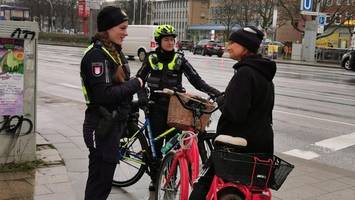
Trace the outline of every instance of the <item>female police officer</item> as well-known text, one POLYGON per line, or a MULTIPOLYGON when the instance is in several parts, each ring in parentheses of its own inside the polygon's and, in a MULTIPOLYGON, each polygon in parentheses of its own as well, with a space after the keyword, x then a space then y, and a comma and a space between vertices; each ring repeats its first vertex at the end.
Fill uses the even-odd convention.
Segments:
MULTIPOLYGON (((158 46, 156 50, 148 54, 146 59, 141 68, 136 75, 146 81, 150 90, 150 100, 155 102, 150 108, 150 117, 151 127, 153 134, 159 134, 168 129, 166 122, 169 102, 169 95, 154 93, 155 90, 160 90, 166 88, 171 88, 182 89, 182 74, 184 73, 188 80, 195 88, 212 96, 220 95, 219 91, 205 83, 183 55, 174 51, 175 39, 177 35, 174 28, 170 25, 159 25, 154 33, 155 41, 157 42, 158 46)), ((158 157, 162 157, 160 150, 162 146, 162 142, 161 140, 156 143, 158 157)), ((151 179, 154 184, 156 173, 152 172, 151 179)), ((140 91, 138 94, 140 100, 145 98, 140 91)), ((149 187, 150 190, 154 190, 154 186, 152 183, 149 187)))
POLYGON ((120 137, 125 129, 128 115, 130 111, 130 103, 132 99, 132 95, 142 87, 143 83, 140 78, 136 78, 130 79, 130 71, 124 56, 121 50, 121 45, 123 40, 127 35, 128 19, 126 14, 119 8, 110 6, 102 9, 98 15, 97 20, 98 33, 94 37, 92 43, 88 48, 81 62, 81 75, 83 87, 83 91, 87 105, 83 127, 84 140, 90 152, 89 157, 89 173, 85 193, 85 200, 103 200, 107 198, 111 190, 112 179, 118 159, 117 158, 118 146, 120 137))

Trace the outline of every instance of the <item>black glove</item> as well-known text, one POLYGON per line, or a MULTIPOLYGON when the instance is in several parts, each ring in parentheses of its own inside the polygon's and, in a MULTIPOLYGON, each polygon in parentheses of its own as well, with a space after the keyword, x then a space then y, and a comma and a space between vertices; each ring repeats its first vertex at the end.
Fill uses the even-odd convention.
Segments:
POLYGON ((138 104, 141 106, 146 106, 148 104, 149 100, 146 89, 144 88, 140 89, 137 93, 138 99, 138 104))
POLYGON ((221 93, 215 100, 219 107, 222 107, 224 103, 225 95, 224 93, 221 93))
POLYGON ((208 94, 212 100, 216 101, 217 98, 223 94, 225 93, 222 93, 219 91, 215 89, 214 91, 208 93, 208 94))

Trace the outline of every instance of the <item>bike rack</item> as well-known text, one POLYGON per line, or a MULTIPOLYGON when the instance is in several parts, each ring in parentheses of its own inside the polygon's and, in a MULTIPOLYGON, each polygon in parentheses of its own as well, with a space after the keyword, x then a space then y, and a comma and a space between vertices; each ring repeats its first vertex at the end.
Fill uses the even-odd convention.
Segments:
POLYGON ((4 119, 3 115, 16 116, 13 119, 22 121, 24 127, 30 121, 33 127, 28 133, 22 135, 18 134, 14 130, 20 126, 20 124, 16 124, 10 128, 4 128, 2 123, 0 123, 0 154, 0 164, 15 162, 15 163, 27 161, 32 161, 36 159, 36 138, 35 134, 36 114, 36 85, 37 63, 37 45, 39 28, 37 22, 27 21, 11 21, 5 20, 0 22, 0 110, 0 121, 4 119))

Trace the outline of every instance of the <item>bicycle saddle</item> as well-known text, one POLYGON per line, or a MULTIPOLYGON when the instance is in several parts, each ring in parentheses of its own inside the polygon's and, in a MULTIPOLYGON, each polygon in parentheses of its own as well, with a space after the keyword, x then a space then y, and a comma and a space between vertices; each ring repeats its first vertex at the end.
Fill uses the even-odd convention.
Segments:
POLYGON ((215 140, 215 143, 219 143, 219 144, 228 146, 237 147, 246 147, 247 145, 247 140, 243 138, 239 137, 235 137, 228 135, 218 135, 215 140))

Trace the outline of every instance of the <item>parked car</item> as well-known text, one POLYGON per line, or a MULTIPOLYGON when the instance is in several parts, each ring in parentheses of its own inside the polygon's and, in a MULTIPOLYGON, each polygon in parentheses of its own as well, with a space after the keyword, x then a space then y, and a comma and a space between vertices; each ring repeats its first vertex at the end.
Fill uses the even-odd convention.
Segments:
POLYGON ((204 40, 202 40, 197 43, 193 50, 193 54, 198 54, 211 56, 213 55, 217 55, 218 57, 222 57, 225 48, 223 44, 219 42, 206 39, 204 40))
POLYGON ((193 41, 187 40, 182 40, 177 42, 178 46, 177 44, 179 50, 187 50, 192 51, 193 47, 193 41))
POLYGON ((351 48, 353 49, 349 49, 342 57, 341 63, 341 67, 342 67, 347 70, 354 70, 355 72, 355 48, 351 48))
POLYGON ((127 28, 128 35, 125 39, 123 44, 123 48, 125 55, 132 59, 134 56, 138 56, 139 60, 143 62, 148 52, 153 51, 154 51, 157 46, 157 45, 154 38, 154 33, 155 29, 159 26, 153 25, 129 25, 128 30, 127 28))

